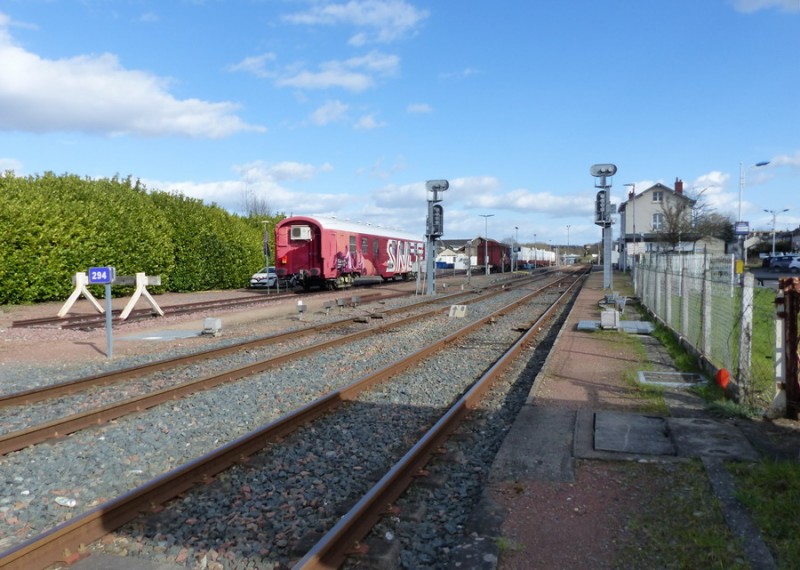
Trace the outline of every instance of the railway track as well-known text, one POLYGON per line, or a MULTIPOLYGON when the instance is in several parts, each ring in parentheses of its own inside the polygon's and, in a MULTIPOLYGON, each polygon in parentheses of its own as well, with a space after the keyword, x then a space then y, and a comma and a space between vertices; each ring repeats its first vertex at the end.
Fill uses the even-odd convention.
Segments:
MULTIPOLYGON (((439 306, 416 314, 325 340, 232 368, 225 368, 216 373, 154 390, 146 390, 137 395, 40 424, 29 426, 0 435, 0 456, 49 440, 63 437, 78 430, 106 423, 129 414, 137 413, 155 406, 229 382, 234 382, 318 351, 332 348, 391 329, 405 326, 445 310, 439 306)), ((21 406, 58 399, 67 395, 142 377, 149 374, 172 371, 198 362, 221 358, 229 354, 250 352, 263 347, 283 344, 290 340, 302 337, 314 337, 352 323, 352 317, 327 323, 307 327, 192 354, 43 387, 0 397, 0 409, 15 406, 21 406)), ((424 300, 415 304, 382 311, 381 316, 422 309, 429 305, 447 303, 473 294, 466 292, 424 300)), ((463 303, 468 304, 502 293, 505 287, 498 287, 463 303)))
MULTIPOLYGON (((344 388, 332 391, 325 396, 286 415, 281 418, 206 455, 166 474, 149 483, 77 517, 72 521, 59 526, 41 537, 1 554, 0 567, 19 568, 38 568, 53 560, 73 557, 78 551, 80 544, 86 544, 110 528, 115 528, 136 516, 139 511, 162 504, 170 498, 182 493, 200 481, 207 481, 233 464, 247 462, 249 457, 263 448, 266 442, 277 441, 298 429, 300 425, 305 424, 344 402, 354 402, 362 391, 402 372, 436 351, 452 345, 479 327, 502 317, 521 303, 530 302, 526 295, 526 300, 521 300, 485 317, 432 345, 381 369, 344 388)), ((305 567, 321 567, 341 555, 329 553, 336 550, 315 550, 305 567)), ((351 530, 334 542, 352 543, 351 530)), ((471 398, 477 397, 485 388, 468 389, 471 398)), ((461 406, 471 406, 473 400, 467 399, 461 406)), ((539 320, 533 324, 533 331, 542 325, 539 320)), ((357 523, 356 528, 364 530, 363 523, 357 523)), ((349 337, 346 342, 352 342, 355 337, 349 337)), ((367 334, 378 334, 374 331, 367 334)))
MULTIPOLYGON (((216 300, 179 304, 163 307, 164 316, 174 316, 211 311, 225 310, 234 308, 284 300, 298 297, 293 293, 283 293, 270 296, 252 295, 237 298, 216 300)), ((64 329, 92 329, 106 326, 106 318, 104 314, 69 314, 63 317, 46 317, 16 320, 12 322, 12 328, 39 327, 52 327, 64 329)), ((123 322, 120 318, 121 310, 112 310, 112 322, 117 325, 159 317, 158 313, 151 309, 134 309, 123 322)), ((361 295, 362 301, 366 302, 379 296, 386 298, 403 295, 398 293, 394 295, 381 295, 377 294, 361 295)))

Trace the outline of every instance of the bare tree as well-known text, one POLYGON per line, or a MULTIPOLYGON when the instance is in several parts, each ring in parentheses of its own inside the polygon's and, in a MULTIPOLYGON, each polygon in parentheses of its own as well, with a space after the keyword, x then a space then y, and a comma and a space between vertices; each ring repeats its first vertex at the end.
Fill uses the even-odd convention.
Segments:
POLYGON ((243 203, 243 210, 248 218, 252 218, 260 220, 270 218, 273 216, 272 212, 267 199, 256 195, 254 191, 246 184, 242 197, 243 203))
POLYGON ((661 241, 667 244, 674 250, 679 243, 696 239, 693 225, 692 208, 694 201, 687 199, 681 199, 679 200, 667 200, 662 203, 663 221, 663 225, 660 233, 661 241))
POLYGON ((695 241, 704 237, 716 237, 730 242, 734 236, 734 229, 732 220, 728 217, 718 213, 702 200, 703 190, 694 198, 688 197, 684 200, 673 200, 665 201, 662 205, 664 220, 663 228, 659 233, 663 242, 667 243, 673 250, 680 242, 695 241))

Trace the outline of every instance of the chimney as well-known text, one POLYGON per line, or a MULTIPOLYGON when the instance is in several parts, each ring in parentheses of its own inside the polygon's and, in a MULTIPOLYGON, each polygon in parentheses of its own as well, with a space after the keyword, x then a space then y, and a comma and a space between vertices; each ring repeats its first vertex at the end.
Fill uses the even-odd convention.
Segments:
POLYGON ((678 194, 683 194, 683 181, 676 177, 674 188, 675 192, 678 194))

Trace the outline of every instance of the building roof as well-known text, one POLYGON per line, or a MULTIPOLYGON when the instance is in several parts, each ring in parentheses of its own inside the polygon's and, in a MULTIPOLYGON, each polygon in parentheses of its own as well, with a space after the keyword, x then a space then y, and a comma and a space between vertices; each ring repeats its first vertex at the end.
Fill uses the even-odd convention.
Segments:
POLYGON ((628 199, 620 204, 617 211, 621 213, 626 210, 626 205, 634 199, 639 199, 645 195, 657 191, 661 191, 668 192, 678 198, 686 200, 694 204, 697 201, 690 198, 683 193, 683 182, 680 180, 676 180, 676 186, 678 190, 669 187, 661 183, 657 183, 643 191, 635 194, 635 197, 631 197, 631 192, 628 193, 628 199))

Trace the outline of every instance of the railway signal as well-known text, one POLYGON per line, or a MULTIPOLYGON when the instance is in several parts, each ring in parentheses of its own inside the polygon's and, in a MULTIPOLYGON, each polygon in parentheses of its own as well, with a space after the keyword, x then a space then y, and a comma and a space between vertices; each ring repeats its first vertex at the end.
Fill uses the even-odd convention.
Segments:
POLYGON ((444 232, 443 227, 443 208, 439 203, 443 198, 440 194, 449 188, 449 182, 446 180, 430 180, 426 182, 426 189, 430 196, 428 199, 428 211, 426 227, 426 277, 427 281, 426 294, 431 295, 435 293, 435 239, 442 236, 444 232))
POLYGON ((600 179, 599 183, 595 183, 595 187, 600 189, 596 195, 595 224, 602 226, 603 244, 604 288, 609 289, 613 288, 613 276, 611 268, 612 240, 612 208, 610 202, 610 193, 611 183, 609 179, 616 173, 617 169, 616 165, 607 163, 591 165, 590 172, 592 176, 600 179))

